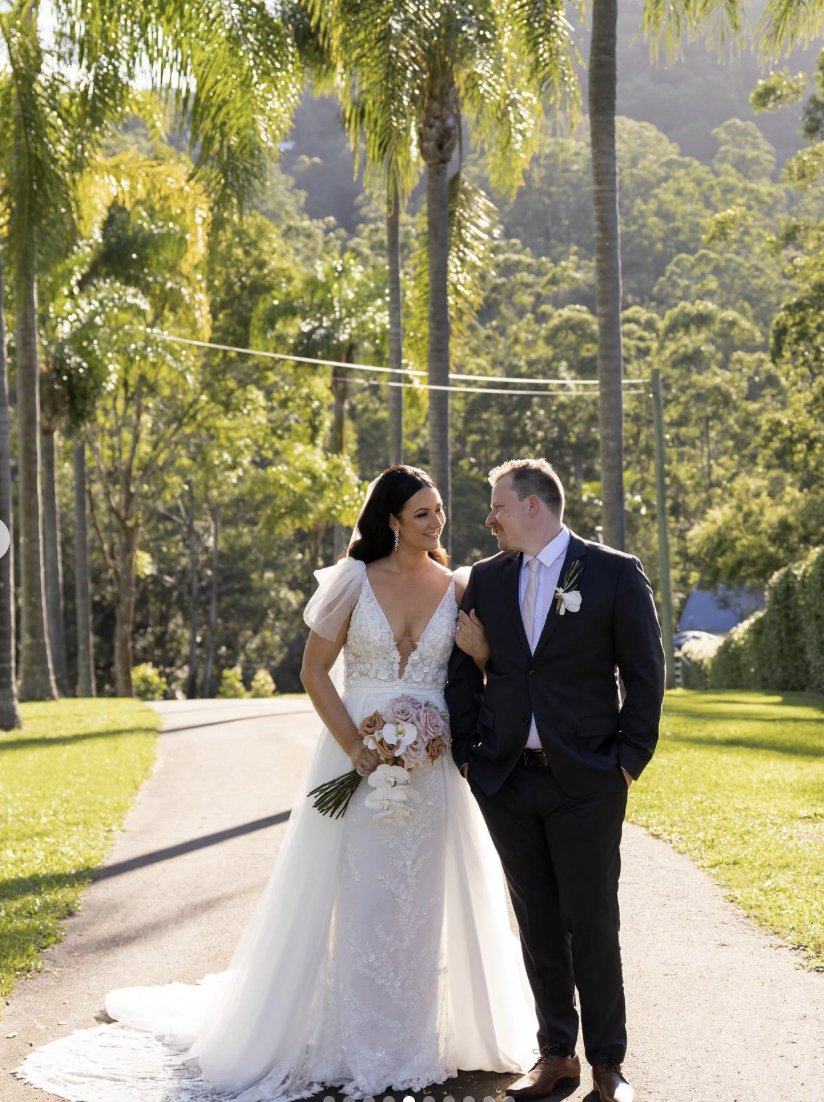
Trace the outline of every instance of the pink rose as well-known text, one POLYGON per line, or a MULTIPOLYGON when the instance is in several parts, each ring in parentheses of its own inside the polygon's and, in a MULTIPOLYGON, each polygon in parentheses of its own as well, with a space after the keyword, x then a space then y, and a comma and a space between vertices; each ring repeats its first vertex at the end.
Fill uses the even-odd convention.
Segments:
POLYGON ((449 735, 449 729, 447 721, 441 712, 430 706, 422 712, 420 726, 426 740, 436 739, 448 739, 449 735))
POLYGON ((420 732, 415 739, 405 750, 403 756, 403 760, 408 767, 412 767, 428 759, 427 742, 420 732))
POLYGON ((393 719, 398 722, 411 724, 417 727, 418 714, 419 712, 418 702, 408 697, 399 697, 391 701, 387 713, 387 719, 393 719))

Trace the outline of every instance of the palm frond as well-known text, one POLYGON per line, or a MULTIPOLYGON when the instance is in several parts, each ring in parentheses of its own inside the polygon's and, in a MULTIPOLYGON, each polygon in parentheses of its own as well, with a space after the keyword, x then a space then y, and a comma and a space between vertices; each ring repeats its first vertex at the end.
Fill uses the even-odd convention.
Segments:
POLYGON ((24 255, 31 256, 35 248, 46 253, 52 245, 62 244, 72 231, 73 213, 67 178, 76 154, 62 77, 58 73, 43 74, 43 57, 35 25, 29 19, 18 18, 16 12, 0 16, 0 34, 8 56, 8 73, 0 91, 6 143, 2 152, 11 208, 9 226, 9 257, 13 264, 21 262, 24 255), (36 241, 34 228, 48 225, 49 232, 36 241))
POLYGON ((83 71, 107 72, 112 65, 132 81, 140 72, 150 73, 157 87, 173 95, 182 121, 197 149, 197 170, 222 199, 246 197, 264 176, 269 159, 288 130, 301 88, 302 74, 295 38, 300 29, 281 17, 295 6, 283 5, 283 13, 271 13, 261 0, 239 5, 231 0, 190 0, 178 4, 155 0, 135 4, 124 0, 57 0, 83 71))
POLYGON ((332 54, 338 61, 338 90, 353 147, 357 150, 361 142, 367 161, 380 168, 387 190, 397 186, 402 198, 407 196, 417 177, 416 162, 418 158, 416 124, 426 98, 427 78, 425 48, 432 26, 427 4, 388 4, 379 0, 340 0, 331 12, 325 9, 323 16, 332 54))
POLYGON ((655 59, 662 51, 667 58, 679 57, 686 42, 701 39, 720 52, 740 41, 745 30, 744 7, 740 0, 687 0, 679 5, 668 0, 646 0, 642 22, 643 31, 649 36, 651 54, 655 59))
MULTIPOLYGON (((456 173, 449 180, 449 237, 448 284, 450 327, 452 333, 458 340, 466 334, 482 303, 487 279, 493 275, 492 262, 494 243, 501 231, 497 209, 489 196, 462 173, 456 173)), ((411 308, 409 312, 407 346, 417 362, 425 363, 428 307, 428 240, 425 211, 420 211, 418 222, 418 230, 411 260, 412 277, 411 308)))
POLYGON ((576 65, 580 59, 573 42, 571 24, 567 18, 564 0, 502 0, 502 26, 508 29, 514 40, 514 47, 523 57, 528 68, 531 82, 542 96, 549 95, 554 102, 561 104, 575 101, 577 97, 576 65))
POLYGON ((774 59, 798 44, 807 44, 820 35, 824 29, 824 4, 819 0, 769 0, 757 28, 757 36, 764 54, 774 59))

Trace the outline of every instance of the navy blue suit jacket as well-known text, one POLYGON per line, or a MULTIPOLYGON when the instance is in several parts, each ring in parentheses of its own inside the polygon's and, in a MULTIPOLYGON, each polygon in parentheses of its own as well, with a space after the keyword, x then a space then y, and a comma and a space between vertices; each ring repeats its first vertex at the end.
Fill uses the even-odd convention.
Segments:
POLYGON ((650 584, 636 558, 572 535, 560 579, 577 559, 582 568, 574 587, 582 594, 580 610, 559 615, 554 599, 534 654, 530 653, 519 609, 520 553, 500 553, 473 566, 462 602, 463 610, 475 609, 484 626, 491 652, 485 681, 473 660, 456 647, 450 662, 446 696, 451 720, 453 757, 458 767, 468 764, 470 781, 490 796, 503 784, 525 747, 533 713, 542 745, 560 787, 570 795, 583 795, 618 777, 622 766, 636 779, 652 756, 658 737, 665 676, 662 640, 650 584))

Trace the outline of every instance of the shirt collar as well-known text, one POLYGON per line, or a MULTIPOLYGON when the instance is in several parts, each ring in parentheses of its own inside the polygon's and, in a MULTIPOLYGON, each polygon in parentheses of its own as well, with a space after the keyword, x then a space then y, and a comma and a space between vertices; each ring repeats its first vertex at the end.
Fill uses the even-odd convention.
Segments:
POLYGON ((546 567, 551 567, 558 559, 565 555, 569 545, 571 536, 569 529, 564 524, 558 534, 534 556, 523 553, 522 567, 526 566, 530 559, 537 558, 540 563, 546 567))

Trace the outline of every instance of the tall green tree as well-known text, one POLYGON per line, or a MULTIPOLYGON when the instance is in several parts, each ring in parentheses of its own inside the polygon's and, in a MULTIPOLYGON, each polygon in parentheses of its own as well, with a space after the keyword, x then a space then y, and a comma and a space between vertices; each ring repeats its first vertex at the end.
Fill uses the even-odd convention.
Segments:
POLYGON ((47 245, 44 233, 38 234, 39 222, 53 218, 51 237, 65 229, 64 213, 70 208, 65 183, 74 138, 72 122, 64 109, 62 80, 58 72, 44 72, 44 57, 38 35, 38 5, 18 4, 0 15, 0 35, 4 49, 0 58, 0 157, 5 154, 6 200, 10 207, 8 242, 15 289, 15 376, 18 407, 21 611, 20 695, 22 699, 48 699, 57 696, 49 645, 45 600, 40 443, 39 365, 36 291, 38 255, 47 245))
POLYGON ((21 501, 20 526, 21 570, 21 697, 46 699, 56 694, 49 650, 44 597, 44 558, 41 535, 38 368, 37 273, 46 244, 54 242, 55 228, 71 222, 73 184, 97 144, 105 125, 119 116, 131 96, 136 75, 148 67, 155 79, 173 92, 199 155, 199 170, 220 195, 243 195, 261 174, 270 152, 287 128, 297 92, 298 62, 292 27, 260 5, 239 12, 235 4, 201 0, 184 4, 105 2, 89 0, 57 2, 54 12, 62 30, 48 59, 41 39, 39 0, 18 0, 0 15, 0 150, 9 150, 10 258, 15 274, 17 381, 19 412, 21 501))
POLYGON ((609 545, 623 550, 625 544, 623 416, 623 363, 621 325, 622 293, 621 288, 620 233, 618 206, 618 172, 615 125, 617 86, 616 40, 618 0, 593 0, 592 27, 588 76, 589 121, 591 138, 595 235, 595 266, 598 331, 599 437, 604 537, 609 545))
POLYGON ((388 271, 389 349, 389 366, 395 372, 390 376, 389 397, 389 423, 390 463, 397 464, 404 462, 404 392, 402 384, 403 352, 402 267, 400 230, 401 200, 400 189, 396 183, 388 199, 386 225, 388 271))
MULTIPOLYGON (((339 71, 338 85, 346 114, 365 132, 367 152, 374 164, 391 163, 390 181, 405 185, 418 156, 425 163, 428 266, 427 362, 430 387, 428 429, 430 466, 449 509, 451 476, 449 416, 450 324, 449 300, 450 172, 453 159, 458 155, 465 122, 489 157, 493 184, 513 188, 518 184, 532 151, 541 104, 526 61, 525 38, 533 29, 528 4, 507 0, 453 3, 442 0, 333 0, 307 0, 308 6, 339 71)), ((553 18, 542 30, 544 74, 551 73, 552 86, 559 89, 570 82, 568 26, 555 5, 553 18)), ((453 184, 453 198, 469 194, 453 184)))
MULTIPOLYGON (((617 0, 593 0, 588 88, 596 246, 595 250, 596 296, 599 331, 598 375, 599 383, 599 441, 605 539, 613 546, 623 548, 625 540, 623 426, 623 360, 621 330, 622 294, 616 134, 617 68, 616 50, 618 9, 617 0)), ((648 0, 645 16, 646 26, 666 27, 665 33, 672 36, 714 15, 714 7, 721 8, 737 29, 738 16, 736 3, 666 6, 658 0, 648 0)))
MULTIPOLYGON (((17 700, 15 638, 14 570, 13 565, 14 554, 13 537, 5 554, 0 559, 0 729, 9 730, 20 725, 21 721, 17 700)), ((11 437, 4 304, 5 296, 3 248, 0 242, 0 516, 12 535, 11 451, 9 446, 11 437)))

